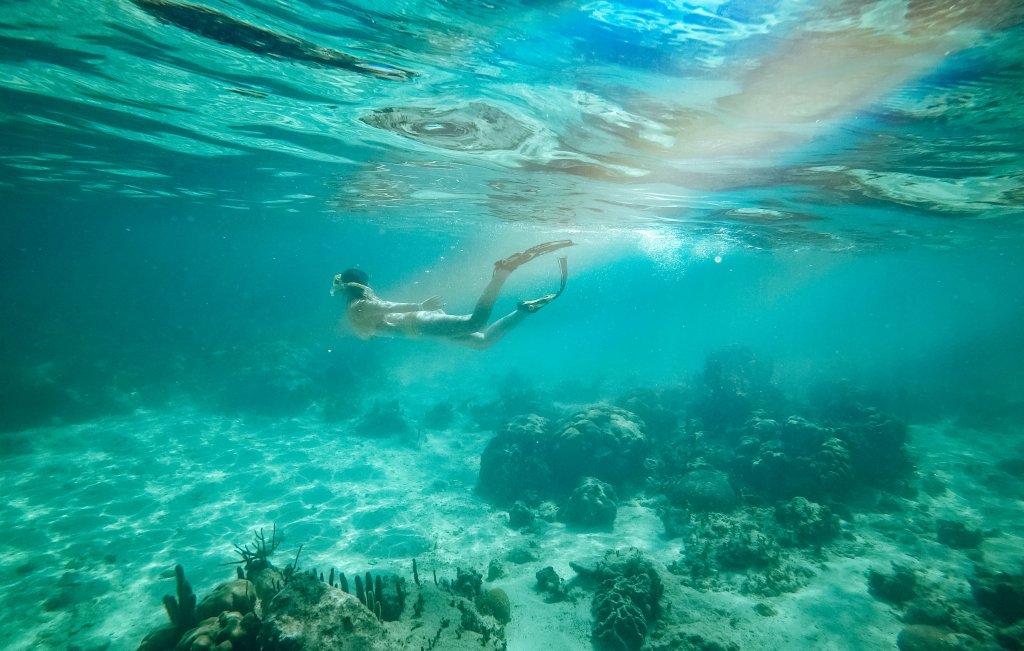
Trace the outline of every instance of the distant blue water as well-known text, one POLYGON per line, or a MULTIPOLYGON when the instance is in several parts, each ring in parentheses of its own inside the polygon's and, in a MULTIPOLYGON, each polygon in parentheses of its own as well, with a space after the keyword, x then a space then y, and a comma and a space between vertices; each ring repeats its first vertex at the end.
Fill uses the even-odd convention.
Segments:
MULTIPOLYGON (((568 233, 580 242, 570 253, 570 280, 565 295, 488 352, 469 351, 432 341, 357 340, 340 324, 344 309, 328 292, 331 275, 352 264, 368 269, 381 294, 394 300, 420 300, 436 292, 448 298, 450 311, 469 311, 487 279, 493 259, 552 236, 546 231, 481 227, 485 234, 387 231, 372 226, 308 218, 187 219, 168 207, 108 202, 106 210, 39 199, 8 220, 18 245, 5 259, 4 299, 9 315, 4 324, 7 429, 158 405, 173 397, 210 401, 229 386, 243 395, 252 367, 288 368, 316 383, 311 401, 363 381, 381 388, 396 380, 425 388, 475 386, 515 370, 544 384, 574 381, 599 382, 612 387, 679 380, 699 371, 705 354, 734 343, 749 346, 775 359, 779 380, 797 386, 826 376, 850 376, 906 393, 926 414, 967 409, 981 395, 993 401, 986 409, 1015 411, 1022 380, 1017 363, 1024 346, 1018 328, 1023 311, 1019 246, 1007 242, 937 250, 911 247, 861 253, 806 250, 763 252, 712 244, 722 259, 718 263, 684 235, 634 234, 568 233)), ((514 308, 514 301, 555 290, 558 274, 553 260, 540 259, 510 280, 495 315, 514 308)), ((247 409, 246 399, 228 398, 232 409, 247 409)), ((252 409, 263 408, 257 389, 252 409)))
MULTIPOLYGON (((163 0, 93 2, 44 0, 0 5, 0 305, 0 456, 26 450, 25 431, 189 405, 207 413, 279 422, 310 413, 328 423, 351 417, 376 400, 397 400, 417 410, 445 400, 491 399, 506 387, 539 386, 568 403, 590 401, 630 388, 672 385, 700 373, 707 354, 738 343, 773 361, 775 383, 797 397, 818 381, 848 378, 885 396, 886 406, 915 424, 947 418, 1012 431, 1024 420, 1024 190, 1022 11, 1018 2, 962 3, 963 12, 892 2, 512 2, 203 2, 215 15, 163 0), (329 294, 332 276, 350 266, 364 268, 381 296, 403 302, 443 294, 451 312, 470 312, 496 260, 540 242, 572 238, 567 291, 490 351, 472 351, 429 340, 358 340, 343 320, 344 306, 329 294)), ((494 314, 557 289, 558 268, 550 255, 515 271, 494 314)), ((263 522, 297 515, 269 510, 263 522)))

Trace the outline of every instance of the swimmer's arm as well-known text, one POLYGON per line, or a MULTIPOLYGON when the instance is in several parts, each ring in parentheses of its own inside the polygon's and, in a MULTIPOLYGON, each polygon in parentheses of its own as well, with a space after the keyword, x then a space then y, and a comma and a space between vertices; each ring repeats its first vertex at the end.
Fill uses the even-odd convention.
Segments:
POLYGON ((387 301, 379 298, 367 299, 360 301, 362 309, 380 314, 397 313, 404 313, 420 311, 429 311, 440 309, 444 304, 443 300, 438 296, 433 296, 420 303, 402 303, 387 301))

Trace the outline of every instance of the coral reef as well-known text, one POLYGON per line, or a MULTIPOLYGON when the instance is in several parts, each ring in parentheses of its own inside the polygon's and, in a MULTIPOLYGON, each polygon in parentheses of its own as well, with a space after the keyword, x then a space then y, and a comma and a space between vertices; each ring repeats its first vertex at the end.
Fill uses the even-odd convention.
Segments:
POLYGON ((775 519, 782 528, 779 538, 781 543, 792 547, 819 546, 829 542, 837 537, 841 530, 839 518, 826 506, 812 502, 802 497, 795 497, 787 502, 777 505, 774 511, 775 519))
POLYGON ((911 568, 892 562, 892 574, 886 574, 871 567, 868 573, 868 584, 869 592, 877 598, 887 602, 899 604, 910 600, 917 596, 917 575, 911 568))
POLYGON ((871 570, 868 576, 869 590, 873 596, 886 602, 898 611, 902 610, 901 620, 904 625, 897 638, 897 646, 902 651, 973 649, 1022 649, 1024 640, 1024 576, 995 571, 980 565, 975 566, 974 575, 968 579, 974 601, 951 597, 947 586, 933 583, 906 566, 893 562, 890 575, 871 570))
POLYGON ((644 388, 636 388, 631 390, 617 400, 615 405, 635 414, 645 422, 647 437, 657 441, 669 439, 676 431, 680 420, 680 413, 685 411, 687 397, 685 391, 680 387, 660 387, 656 389, 644 388))
POLYGON ((811 495, 834 496, 844 495, 854 487, 853 472, 848 445, 842 439, 832 436, 821 443, 819 448, 812 458, 809 469, 812 476, 817 477, 817 487, 810 486, 806 492, 811 495))
POLYGON ((398 649, 397 645, 389 643, 383 623, 362 604, 356 596, 334 589, 308 574, 299 574, 275 595, 260 626, 259 641, 261 651, 289 651, 295 649, 338 649, 373 650, 398 649))
POLYGON ((941 543, 955 549, 975 549, 981 545, 985 535, 980 530, 969 528, 961 521, 947 520, 941 519, 936 521, 936 539, 941 543))
POLYGON ((568 590, 565 582, 551 566, 546 566, 537 572, 535 576, 537 581, 536 590, 545 597, 545 601, 551 603, 566 600, 568 597, 568 590))
POLYGON ((590 476, 617 486, 639 481, 644 474, 644 463, 650 448, 643 421, 633 413, 607 404, 598 403, 590 406, 571 417, 563 423, 554 436, 552 448, 552 464, 560 470, 554 479, 570 490, 575 485, 579 477, 590 476))
MULTIPOLYGON (((639 484, 645 473, 644 463, 650 448, 642 422, 636 415, 622 409, 601 403, 589 406, 555 427, 547 418, 534 414, 513 418, 488 444, 482 454, 478 486, 481 493, 493 501, 502 505, 520 501, 526 505, 537 502, 540 496, 564 499, 576 488, 583 477, 591 477, 617 488, 639 484)), ((596 490, 592 484, 573 500, 580 503, 586 494, 600 499, 603 515, 617 499, 609 490, 596 490)), ((534 519, 517 506, 516 518, 510 518, 513 529, 525 526, 534 519)))
POLYGON ((221 584, 196 607, 196 596, 185 579, 183 567, 177 564, 175 571, 177 597, 166 595, 163 602, 172 625, 157 628, 150 632, 140 644, 139 651, 163 651, 169 649, 179 649, 183 651, 197 651, 216 648, 220 651, 255 651, 259 622, 254 612, 256 595, 253 584, 243 578, 221 584))
POLYGON ((509 526, 514 529, 522 529, 528 527, 534 523, 536 516, 534 512, 521 500, 517 500, 509 510, 509 526))
POLYGON ((407 588, 404 577, 386 573, 354 574, 352 581, 343 573, 298 570, 299 555, 283 570, 274 567, 269 557, 280 544, 275 526, 269 539, 260 529, 251 544, 234 547, 240 558, 237 579, 218 585, 196 608, 194 595, 179 565, 175 572, 177 596, 164 599, 172 624, 157 628, 145 637, 139 651, 329 651, 342 648, 357 651, 391 651, 425 649, 488 649, 499 651, 505 650, 504 625, 510 621, 512 609, 507 594, 499 588, 483 589, 479 572, 458 570, 455 581, 438 580, 435 572, 433 582, 420 581, 418 568, 413 560, 413 586, 407 588), (406 608, 407 597, 412 597, 413 608, 406 608))
POLYGON ((740 651, 739 645, 733 642, 720 642, 695 633, 676 631, 662 639, 647 644, 644 648, 650 651, 740 651))
POLYGON ((743 593, 764 596, 775 596, 800 589, 813 574, 805 565, 791 560, 790 555, 798 550, 784 549, 781 540, 793 540, 791 531, 777 522, 771 509, 747 509, 733 513, 690 514, 684 527, 686 535, 681 558, 668 566, 669 571, 678 576, 685 585, 701 590, 718 590, 731 588, 743 593))
POLYGON ((699 468, 689 472, 670 483, 666 490, 671 504, 675 506, 691 509, 695 511, 730 511, 737 505, 738 501, 736 493, 730 483, 728 475, 722 471, 705 468, 699 468))
POLYGON ((469 599, 475 599, 481 594, 483 579, 481 573, 471 570, 464 570, 461 568, 457 568, 457 572, 456 579, 451 583, 451 587, 454 592, 463 596, 469 599))
POLYGON ((257 651, 257 634, 260 629, 260 623, 253 613, 245 615, 230 610, 200 621, 196 627, 189 630, 182 636, 175 649, 185 651, 204 651, 212 648, 218 651, 257 651))
MULTIPOLYGON (((880 491, 905 493, 913 474, 906 446, 907 426, 870 403, 867 393, 842 382, 817 391, 805 405, 785 400, 772 382, 771 365, 747 349, 733 347, 708 356, 703 375, 690 386, 668 391, 633 391, 624 402, 668 425, 667 411, 674 413, 676 426, 670 434, 664 426, 650 451, 648 488, 664 497, 658 508, 668 538, 683 537, 689 552, 672 566, 695 589, 713 589, 729 585, 750 593, 771 595, 800 588, 810 574, 805 556, 827 554, 842 532, 839 515, 851 516, 864 496, 880 491), (729 575, 748 570, 746 578, 729 575)), ((970 536, 957 537, 951 528, 943 529, 944 540, 971 543, 970 536)))
POLYGON ((256 600, 255 586, 248 580, 239 578, 219 585, 199 603, 196 609, 196 617, 201 620, 216 616, 224 612, 237 612, 243 615, 253 612, 256 600))
POLYGON ((660 614, 660 600, 664 591, 662 580, 652 563, 635 548, 623 552, 611 551, 592 569, 573 563, 573 569, 586 581, 597 585, 592 606, 594 621, 592 637, 596 647, 617 651, 637 651, 642 647, 648 632, 660 614))
POLYGON ((476 604, 481 613, 489 615, 502 624, 506 624, 510 622, 511 618, 511 606, 509 598, 505 591, 500 588, 491 588, 481 592, 477 599, 476 604))
POLYGON ((434 404, 424 415, 421 422, 425 428, 441 430, 447 428, 454 422, 456 415, 454 406, 451 401, 442 401, 434 404))
POLYGON ((582 527, 609 528, 613 525, 617 511, 617 498, 614 488, 610 485, 594 477, 583 477, 571 494, 561 512, 561 517, 565 522, 582 527))
POLYGON ((966 636, 935 626, 916 624, 905 627, 897 636, 897 646, 900 651, 957 651, 971 647, 973 640, 966 636))
POLYGON ((1024 619, 1024 574, 1011 574, 1004 572, 994 572, 982 566, 976 566, 973 577, 969 579, 974 600, 984 609, 984 614, 988 620, 1007 627, 1024 619))
POLYGON ((908 436, 907 427, 905 423, 879 411, 874 407, 864 407, 857 421, 844 423, 843 438, 847 443, 850 451, 850 462, 857 476, 868 485, 891 487, 897 486, 907 478, 913 467, 905 446, 908 436))
POLYGON ((539 496, 551 496, 560 501, 567 497, 570 506, 562 511, 571 519, 578 515, 583 519, 571 520, 584 525, 590 520, 604 524, 609 516, 614 519, 612 506, 618 500, 613 490, 600 487, 601 483, 619 487, 641 483, 649 446, 642 421, 628 410, 602 403, 591 405, 555 427, 547 418, 533 414, 517 417, 505 425, 504 429, 487 444, 480 458, 479 491, 493 501, 502 505, 520 502, 509 522, 514 529, 526 526, 535 519, 536 514, 527 513, 529 503, 539 503, 539 496), (576 495, 569 494, 579 488, 583 477, 589 477, 602 483, 590 482, 576 495))
MULTIPOLYGON (((911 466, 903 461, 895 462, 896 458, 905 459, 905 436, 901 435, 886 444, 893 447, 880 462, 891 466, 885 471, 872 466, 869 452, 863 452, 865 430, 879 433, 866 423, 846 424, 835 428, 818 425, 798 416, 791 416, 775 431, 762 419, 756 418, 747 423, 745 436, 737 451, 738 478, 754 493, 768 499, 783 499, 799 496, 815 499, 830 499, 844 496, 859 483, 880 484, 874 479, 883 477, 894 481, 898 478, 908 479, 911 466)), ((889 420, 891 430, 898 430, 901 425, 889 420)))
MULTIPOLYGON (((480 491, 497 504, 509 505, 509 526, 530 536, 545 530, 544 499, 560 502, 559 518, 570 524, 593 527, 611 526, 617 496, 627 496, 645 481, 670 538, 682 537, 685 551, 669 568, 685 585, 701 590, 733 589, 751 595, 774 596, 801 589, 814 574, 813 566, 845 544, 839 514, 850 518, 869 495, 906 489, 914 470, 906 450, 907 426, 870 403, 868 394, 849 385, 836 385, 815 394, 807 404, 786 400, 772 381, 772 364, 748 349, 733 347, 709 355, 702 375, 689 385, 630 390, 612 405, 596 402, 560 420, 533 415, 515 418, 488 445, 481 460, 480 491)), ((945 528, 942 539, 959 541, 951 528, 945 528)), ((623 601, 620 612, 630 609, 623 601)))
POLYGON ((364 436, 375 437, 407 434, 412 431, 412 427, 406 417, 404 410, 398 400, 390 401, 377 401, 358 419, 355 425, 355 431, 364 436))
POLYGON ((543 393, 533 386, 533 379, 516 372, 511 372, 496 380, 497 399, 475 404, 470 406, 470 414, 481 429, 500 431, 506 423, 519 417, 533 414, 548 418, 552 403, 543 393))
POLYGON ((695 401, 694 412, 701 420, 705 428, 712 436, 730 441, 735 437, 730 431, 743 424, 758 410, 781 403, 781 392, 772 384, 773 364, 757 355, 750 349, 742 346, 731 346, 710 354, 706 359, 703 374, 698 383, 700 393, 695 401))
POLYGON ((550 423, 546 418, 535 415, 516 417, 493 439, 489 442, 482 454, 479 478, 479 490, 489 498, 499 503, 507 503, 521 498, 527 491, 548 491, 552 488, 553 474, 550 456, 551 436, 549 429, 550 423))

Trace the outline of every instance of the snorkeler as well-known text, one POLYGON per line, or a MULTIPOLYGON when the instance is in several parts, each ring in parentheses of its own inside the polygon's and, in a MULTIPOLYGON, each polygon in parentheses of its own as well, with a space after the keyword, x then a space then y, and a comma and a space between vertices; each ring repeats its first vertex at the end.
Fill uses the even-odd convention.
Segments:
POLYGON ((491 280, 480 297, 472 314, 456 315, 443 312, 444 303, 439 296, 433 296, 420 303, 398 303, 382 300, 368 285, 369 275, 358 269, 349 269, 334 277, 332 295, 343 295, 347 302, 346 313, 349 321, 358 336, 367 339, 377 336, 423 336, 440 338, 473 348, 482 349, 492 346, 527 316, 537 311, 559 296, 565 288, 567 280, 567 258, 558 257, 561 274, 561 283, 558 291, 532 300, 518 302, 516 310, 487 325, 501 288, 511 273, 520 266, 541 255, 573 245, 571 240, 559 240, 541 244, 496 262, 491 280))

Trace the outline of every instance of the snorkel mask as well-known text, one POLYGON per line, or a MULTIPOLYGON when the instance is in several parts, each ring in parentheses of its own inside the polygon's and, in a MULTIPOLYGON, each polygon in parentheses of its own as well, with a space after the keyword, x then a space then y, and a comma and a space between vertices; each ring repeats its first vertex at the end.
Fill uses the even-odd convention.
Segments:
POLYGON ((368 275, 357 269, 349 269, 342 273, 334 276, 331 291, 331 296, 336 296, 339 294, 345 294, 349 299, 356 298, 363 298, 371 289, 365 284, 368 280, 368 275))

